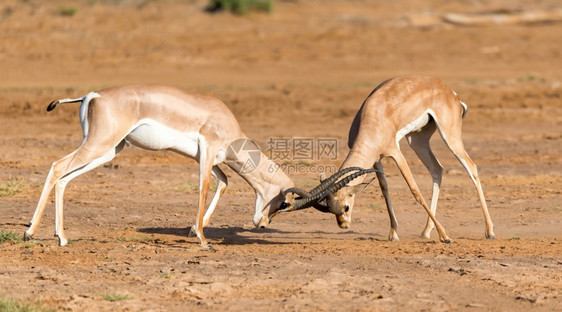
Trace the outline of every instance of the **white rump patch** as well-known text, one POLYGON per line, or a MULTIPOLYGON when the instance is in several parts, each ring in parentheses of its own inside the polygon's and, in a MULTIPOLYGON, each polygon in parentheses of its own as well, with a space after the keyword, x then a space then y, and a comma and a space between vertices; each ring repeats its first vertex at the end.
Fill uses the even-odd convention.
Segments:
POLYGON ((87 115, 88 111, 89 103, 92 99, 100 97, 99 93, 94 92, 90 92, 82 98, 82 102, 80 106, 79 112, 79 116, 83 132, 83 134, 84 140, 87 136, 89 131, 89 126, 87 120, 87 115))

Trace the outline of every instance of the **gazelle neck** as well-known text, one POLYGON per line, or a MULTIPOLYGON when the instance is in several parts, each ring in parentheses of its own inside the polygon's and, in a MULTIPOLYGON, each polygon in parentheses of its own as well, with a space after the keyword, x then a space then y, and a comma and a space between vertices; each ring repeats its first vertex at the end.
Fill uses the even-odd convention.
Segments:
POLYGON ((259 163, 254 170, 238 170, 231 166, 231 168, 236 172, 252 186, 256 192, 263 195, 267 198, 268 193, 272 191, 277 192, 294 186, 293 182, 283 171, 280 167, 265 155, 262 152, 259 163), (273 187, 277 190, 272 190, 273 187))
MULTIPOLYGON (((360 150, 352 148, 352 149, 348 154, 346 158, 339 169, 340 170, 351 167, 358 167, 366 169, 372 169, 373 163, 377 160, 373 160, 373 155, 367 155, 363 154, 360 150)), ((366 176, 362 175, 352 181, 347 185, 352 186, 362 183, 366 176)))

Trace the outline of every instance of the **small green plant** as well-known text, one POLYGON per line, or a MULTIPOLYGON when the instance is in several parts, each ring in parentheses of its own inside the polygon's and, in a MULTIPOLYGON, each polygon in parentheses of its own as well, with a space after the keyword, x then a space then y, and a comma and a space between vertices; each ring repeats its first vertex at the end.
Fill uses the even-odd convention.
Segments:
POLYGON ((147 237, 129 237, 122 236, 117 238, 117 240, 121 242, 147 242, 151 241, 151 239, 147 237))
POLYGON ((21 237, 13 232, 11 231, 7 232, 3 231, 0 231, 0 243, 8 242, 17 243, 21 242, 21 237))
POLYGON ((127 295, 114 293, 110 293, 112 294, 104 294, 103 297, 104 300, 112 302, 125 300, 129 300, 132 298, 127 295))
POLYGON ((520 237, 514 236, 512 237, 510 237, 509 240, 512 241, 516 240, 520 240, 520 237))
POLYGON ((175 187, 174 188, 175 191, 184 192, 195 192, 199 191, 199 184, 197 183, 184 183, 186 184, 182 184, 175 187))
POLYGON ((0 182, 0 197, 8 197, 13 196, 22 192, 30 186, 26 183, 18 179, 13 179, 11 178, 6 181, 4 181, 0 182))
POLYGON ((176 277, 173 273, 169 272, 162 272, 160 275, 161 277, 169 279, 174 279, 176 277))
POLYGON ((29 249, 35 247, 38 242, 34 240, 27 242, 23 245, 25 247, 23 248, 29 249))
MULTIPOLYGON (((187 192, 189 193, 194 192, 198 192, 199 190, 199 184, 194 182, 192 183, 187 183, 178 185, 172 188, 174 191, 181 192, 187 192)), ((209 189, 210 191, 215 192, 217 189, 217 185, 212 183, 209 189)), ((168 190, 170 188, 163 187, 160 189, 164 190, 168 190)))
POLYGON ((32 304, 21 303, 11 299, 4 299, 0 301, 0 311, 5 312, 50 312, 56 310, 44 308, 38 303, 32 304))
POLYGON ((74 16, 77 12, 77 8, 68 6, 61 6, 59 9, 59 13, 60 15, 69 17, 74 16))
POLYGON ((273 0, 210 0, 208 10, 212 12, 224 10, 229 11, 235 14, 241 15, 245 15, 249 13, 249 11, 273 12, 273 0))

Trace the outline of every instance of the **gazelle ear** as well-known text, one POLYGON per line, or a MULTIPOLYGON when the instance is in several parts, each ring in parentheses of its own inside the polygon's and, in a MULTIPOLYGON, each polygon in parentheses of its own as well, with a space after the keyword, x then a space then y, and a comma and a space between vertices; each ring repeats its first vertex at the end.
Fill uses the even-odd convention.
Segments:
POLYGON ((358 184, 359 185, 351 186, 351 190, 352 194, 354 194, 361 191, 366 189, 376 178, 374 178, 370 180, 370 181, 358 184))

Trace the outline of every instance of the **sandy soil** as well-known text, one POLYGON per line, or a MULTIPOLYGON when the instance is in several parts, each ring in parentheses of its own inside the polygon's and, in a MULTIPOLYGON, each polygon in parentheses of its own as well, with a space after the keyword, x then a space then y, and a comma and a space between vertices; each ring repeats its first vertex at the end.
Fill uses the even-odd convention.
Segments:
MULTIPOLYGON (((230 184, 206 233, 215 251, 201 250, 196 239, 186 235, 195 218, 197 199, 197 163, 168 152, 153 153, 130 147, 109 164, 75 179, 66 191, 65 222, 71 245, 59 248, 53 236, 54 208, 50 203, 34 241, 0 244, 0 299, 64 310, 315 310, 468 310, 559 311, 562 301, 562 71, 562 24, 554 22, 471 26, 450 25, 438 18, 445 14, 559 9, 558 1, 524 1, 514 7, 511 1, 482 1, 454 3, 449 1, 396 1, 386 4, 362 1, 277 1, 274 13, 239 16, 203 13, 206 1, 16 1, 0 1, 0 184, 20 184, 20 192, 0 199, 0 231, 23 234, 32 215, 50 164, 79 146, 81 138, 76 106, 64 106, 48 114, 44 108, 53 99, 79 96, 99 88, 136 83, 155 82, 216 96, 215 92, 173 49, 179 51, 232 106, 245 132, 266 148, 269 138, 313 137, 339 139, 338 159, 311 163, 291 160, 285 164, 299 164, 303 172, 289 173, 298 186, 311 187, 317 182, 316 165, 338 166, 347 152, 347 130, 362 101, 378 83, 391 76, 408 73, 431 75, 445 80, 470 107, 463 128, 466 148, 478 166, 497 235, 496 241, 484 240, 484 222, 475 190, 466 173, 438 137, 433 142, 434 149, 445 168, 438 217, 454 241, 451 245, 440 244, 434 231, 430 241, 419 238, 427 217, 412 197, 392 161, 384 161, 399 224, 400 242, 387 242, 389 223, 381 192, 374 186, 357 197, 352 228, 341 231, 332 216, 310 211, 279 215, 268 229, 252 229, 254 193, 243 180, 227 169, 230 184), (108 295, 122 295, 128 298, 112 302, 103 298, 108 295), (60 13, 70 8, 76 12, 70 17, 60 13)), ((427 200, 432 180, 408 147, 403 148, 427 200)))

